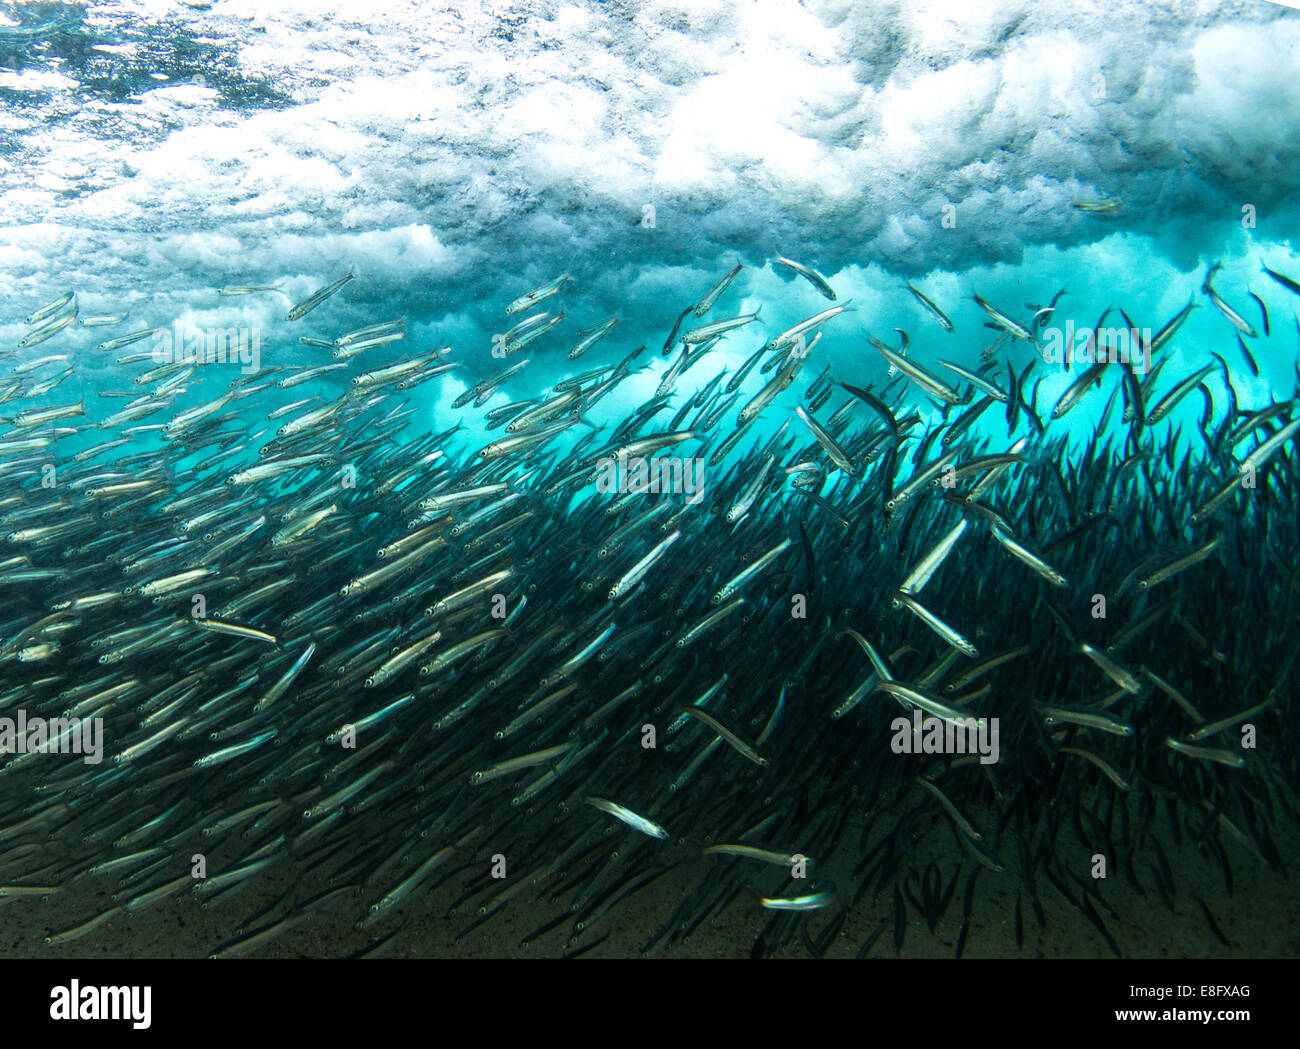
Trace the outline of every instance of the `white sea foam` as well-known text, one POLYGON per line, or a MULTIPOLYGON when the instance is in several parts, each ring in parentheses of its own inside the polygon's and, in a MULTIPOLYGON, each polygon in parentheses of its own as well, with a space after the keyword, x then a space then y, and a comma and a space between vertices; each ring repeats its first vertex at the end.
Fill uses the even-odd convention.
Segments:
MULTIPOLYGON (((1216 288, 1245 311, 1247 287, 1266 288, 1285 327, 1296 304, 1258 273, 1260 259, 1294 274, 1300 261, 1287 245, 1300 223, 1297 53, 1300 16, 1272 3, 1171 0, 1074 4, 1044 0, 859 0, 461 4, 382 0, 349 15, 326 2, 231 0, 208 9, 124 0, 65 30, 96 39, 95 65, 74 62, 56 36, 3 71, 5 152, 0 153, 0 346, 16 344, 25 314, 72 286, 86 313, 131 312, 127 326, 168 324, 191 311, 210 323, 324 337, 399 312, 483 376, 496 369, 488 351, 509 299, 566 270, 576 278, 561 300, 570 315, 519 382, 533 392, 567 366, 568 333, 614 311, 625 319, 588 357, 594 367, 648 341, 654 355, 681 307, 699 298, 736 259, 750 266, 716 309, 721 317, 766 304, 761 324, 734 334, 689 380, 738 366, 761 340, 825 305, 802 279, 758 267, 783 252, 817 267, 858 310, 828 325, 821 350, 845 382, 870 381, 882 369, 861 335, 907 328, 918 361, 944 355, 969 363, 991 338, 971 291, 1017 314, 1067 286, 1060 311, 1089 326, 1105 304, 1123 305, 1140 326, 1159 327, 1197 290, 1206 262, 1225 260, 1216 288), (142 65, 150 41, 220 40, 198 68, 142 65), (354 265, 360 278, 306 320, 285 327, 285 308, 354 265), (955 320, 957 335, 943 334, 904 290, 916 279, 955 320), (222 284, 279 282, 284 293, 219 300, 222 284), (1084 214, 1072 201, 1120 199, 1118 215, 1084 214), (130 70, 133 90, 117 96, 102 86, 113 68, 130 70), (1242 229, 1242 205, 1256 208, 1258 228, 1242 229)), ((1231 357, 1232 332, 1208 305, 1196 311, 1179 339, 1212 341, 1231 357)), ((1275 365, 1261 352, 1265 376, 1244 391, 1289 379, 1291 352, 1275 365)), ((106 335, 73 328, 48 346, 91 348, 106 335)), ((1048 405, 1071 377, 1044 382, 1048 405)), ((660 371, 619 391, 654 387, 660 371)), ((90 374, 109 363, 87 356, 90 374)))

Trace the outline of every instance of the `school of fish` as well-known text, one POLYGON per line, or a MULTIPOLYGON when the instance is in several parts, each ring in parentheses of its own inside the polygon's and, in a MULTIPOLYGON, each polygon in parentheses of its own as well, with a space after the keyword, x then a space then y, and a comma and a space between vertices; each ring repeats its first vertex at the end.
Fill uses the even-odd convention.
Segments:
MULTIPOLYGON (((696 886, 644 938, 643 952, 665 952, 729 906, 750 915, 756 956, 799 942, 824 954, 858 907, 874 924, 860 956, 891 926, 899 948, 911 919, 935 927, 963 880, 962 954, 980 881, 1013 894, 1016 941, 1048 891, 1071 902, 1118 955, 1114 913, 1080 856, 1105 856, 1113 874, 1172 909, 1177 889, 1168 843, 1190 841, 1231 888, 1234 863, 1284 868, 1274 829, 1300 814, 1292 712, 1300 584, 1296 391, 1247 411, 1221 349, 1175 339, 1187 309, 1146 343, 1147 370, 1118 357, 1079 368, 1055 405, 1038 400, 1042 378, 1062 369, 1037 351, 1058 301, 1021 310, 973 296, 998 337, 972 368, 942 348, 960 338, 937 296, 906 285, 936 325, 895 344, 875 338, 817 270, 781 256, 776 262, 834 304, 764 341, 736 370, 718 366, 722 339, 763 329, 761 310, 722 316, 739 266, 601 364, 602 341, 639 326, 615 315, 564 328, 582 282, 566 273, 502 306, 505 328, 450 415, 428 426, 421 384, 470 373, 453 347, 411 348, 403 318, 344 333, 329 328, 329 301, 357 277, 340 275, 283 317, 296 351, 252 372, 151 356, 149 325, 100 343, 134 388, 60 396, 78 361, 55 341, 82 327, 121 327, 127 315, 82 316, 73 290, 33 306, 27 334, 0 361, 0 716, 104 722, 101 764, 27 748, 0 756, 0 897, 98 899, 49 932, 48 943, 90 942, 103 924, 181 896, 230 910, 230 935, 212 954, 252 954, 329 913, 378 935, 403 933, 403 903, 429 896, 485 924, 521 900, 541 901, 554 917, 523 939, 556 954, 588 950, 631 899, 683 864, 700 864, 696 886), (998 733, 997 757, 894 746, 896 720, 998 733), (665 466, 663 490, 599 485, 610 463, 702 463, 698 493, 665 466), (661 379, 653 396, 612 425, 593 422, 594 409, 645 369, 661 379), (878 382, 847 385, 822 361, 822 339, 876 362, 878 382), (241 909, 240 894, 287 870, 324 888, 241 909), (529 386, 529 360, 587 357, 554 387, 529 386), (1081 435, 1069 414, 1084 402, 1106 405, 1100 424, 1081 435), (501 436, 477 446, 464 439, 465 412, 501 436)), ((1224 343, 1249 364, 1297 372, 1294 341, 1272 335, 1263 297, 1260 329, 1215 291, 1211 266, 1198 304, 1222 314, 1224 343)), ((1298 283, 1268 269, 1273 312, 1300 306, 1298 283)), ((222 287, 221 295, 274 295, 277 284, 222 287)))

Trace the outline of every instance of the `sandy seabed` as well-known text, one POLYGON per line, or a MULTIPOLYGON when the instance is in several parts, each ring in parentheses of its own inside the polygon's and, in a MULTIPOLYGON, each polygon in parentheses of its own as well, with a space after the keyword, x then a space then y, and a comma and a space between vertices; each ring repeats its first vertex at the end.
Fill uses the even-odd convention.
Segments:
MULTIPOLYGON (((249 957, 344 957, 364 952, 369 957, 452 958, 557 957, 593 944, 582 957, 637 957, 718 859, 685 857, 673 870, 609 910, 574 939, 572 918, 524 945, 525 938, 557 917, 572 901, 535 900, 525 890, 492 918, 463 936, 462 931, 478 918, 482 891, 450 914, 451 905, 487 867, 462 870, 418 892, 365 930, 355 929, 356 918, 389 889, 393 878, 336 896, 324 910, 245 953, 249 957)), ((1228 843, 1234 890, 1228 895, 1220 867, 1185 843, 1181 848, 1164 843, 1177 888, 1172 912, 1162 901, 1145 858, 1135 866, 1147 894, 1140 894, 1122 875, 1109 877, 1100 892, 1110 910, 1097 906, 1109 932, 1126 958, 1292 958, 1300 956, 1300 882, 1272 871, 1245 847, 1228 843), (1203 899, 1230 946, 1224 946, 1211 932, 1201 905, 1203 899)), ((0 958, 204 958, 233 939, 232 931, 257 914, 249 929, 265 927, 286 911, 285 892, 299 902, 339 886, 283 867, 251 881, 247 888, 205 906, 197 895, 165 900, 134 915, 118 915, 76 941, 56 946, 42 942, 48 934, 76 926, 110 907, 101 884, 84 876, 46 897, 0 897, 0 958)), ((966 958, 1106 958, 1114 955, 1088 920, 1040 874, 1036 882, 1047 925, 1040 926, 1018 876, 982 870, 963 953, 966 958), (1022 891, 1023 947, 1015 943, 1014 910, 1017 891, 1022 891)), ((910 907, 902 951, 896 950, 891 889, 864 896, 825 951, 825 958, 852 957, 883 920, 886 924, 867 957, 953 957, 962 922, 962 899, 969 863, 933 933, 910 907)), ((666 948, 662 939, 650 956, 690 958, 747 958, 770 915, 748 891, 666 948)), ((1300 856, 1300 831, 1273 828, 1279 849, 1290 870, 1300 856)), ((807 914, 809 939, 815 940, 836 914, 831 910, 807 914)), ((797 934, 775 955, 793 958, 810 956, 797 934)), ((843 887, 857 884, 831 860, 826 875, 843 887)), ((1085 876, 1089 855, 1081 846, 1074 861, 1085 876)), ((944 876, 945 886, 954 868, 949 861, 944 876)))

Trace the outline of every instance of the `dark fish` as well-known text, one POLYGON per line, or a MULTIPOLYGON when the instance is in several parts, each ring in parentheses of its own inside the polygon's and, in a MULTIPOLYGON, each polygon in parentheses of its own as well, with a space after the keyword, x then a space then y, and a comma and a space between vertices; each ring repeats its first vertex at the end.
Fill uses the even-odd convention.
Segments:
POLYGON ((798 522, 805 555, 806 577, 806 585, 809 594, 815 594, 817 583, 817 574, 815 557, 813 547, 804 521, 802 517, 798 522))
POLYGON ((1269 317, 1266 305, 1262 299, 1252 291, 1248 294, 1258 305, 1261 313, 1263 332, 1266 337, 1271 334, 1269 317))
POLYGON ((1261 263, 1262 271, 1268 275, 1278 283, 1294 293, 1300 296, 1300 284, 1291 278, 1276 271, 1261 263))
POLYGON ((896 882, 894 889, 893 907, 894 911, 894 935, 896 951, 901 952, 906 930, 906 912, 902 894, 896 882))
POLYGON ((1247 364, 1252 376, 1258 378, 1260 373, 1259 372, 1258 364, 1240 334, 1237 334, 1236 339, 1239 349, 1247 364))
POLYGON ((684 309, 677 319, 670 334, 663 347, 662 351, 662 355, 667 355, 671 353, 676 341, 676 338, 682 324, 686 318, 695 308, 694 303, 684 309))
POLYGON ((1209 927, 1212 933, 1221 944, 1226 947, 1231 947, 1232 945, 1222 932, 1216 922, 1208 906, 1203 899, 1197 899, 1201 907, 1209 927))
POLYGON ((860 960, 868 955, 871 949, 889 924, 889 919, 887 918, 881 920, 873 931, 864 942, 857 953, 856 958, 860 960))

